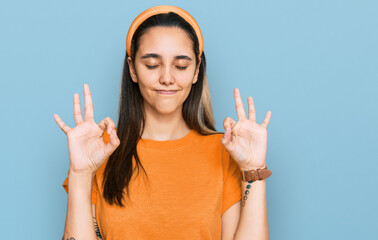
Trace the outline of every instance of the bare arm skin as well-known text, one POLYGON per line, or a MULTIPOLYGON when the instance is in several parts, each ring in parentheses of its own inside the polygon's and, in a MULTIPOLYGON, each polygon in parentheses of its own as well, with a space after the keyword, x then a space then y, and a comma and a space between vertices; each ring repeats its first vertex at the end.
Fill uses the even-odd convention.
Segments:
MULTIPOLYGON (((252 186, 249 190, 249 194, 244 206, 242 205, 240 201, 235 204, 226 211, 222 216, 222 233, 221 240, 265 240, 269 239, 266 198, 266 180, 262 180, 260 181, 256 181, 251 184, 252 186)), ((244 198, 247 182, 242 182, 243 196, 244 198)))
POLYGON ((67 215, 65 224, 64 237, 63 239, 67 239, 71 240, 78 239, 97 240, 97 238, 93 221, 92 211, 91 204, 91 199, 93 179, 94 174, 81 173, 77 173, 69 172, 68 177, 68 198, 67 215))

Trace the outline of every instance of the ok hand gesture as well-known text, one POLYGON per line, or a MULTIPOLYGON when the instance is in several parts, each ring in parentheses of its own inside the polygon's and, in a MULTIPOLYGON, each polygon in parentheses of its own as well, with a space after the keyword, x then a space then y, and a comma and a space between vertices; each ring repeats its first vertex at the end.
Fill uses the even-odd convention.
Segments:
POLYGON ((57 114, 54 114, 54 119, 65 134, 67 135, 70 161, 70 171, 80 173, 84 172, 85 173, 94 174, 97 170, 113 152, 119 145, 120 141, 117 136, 114 123, 111 118, 108 117, 104 119, 98 124, 95 123, 93 115, 93 107, 91 93, 88 84, 84 84, 85 110, 85 116, 83 121, 80 104, 79 94, 75 93, 74 96, 74 111, 75 127, 71 128, 64 123, 57 114), (105 144, 103 140, 103 133, 107 130, 110 136, 110 140, 108 144, 105 144))
POLYGON ((248 108, 249 120, 245 113, 242 100, 240 94, 239 89, 235 87, 234 93, 236 109, 238 117, 238 122, 229 117, 225 118, 223 123, 225 132, 221 140, 221 142, 232 158, 238 163, 241 170, 249 170, 266 167, 265 156, 266 158, 267 142, 267 127, 269 123, 271 115, 271 111, 268 111, 262 124, 260 126, 256 121, 256 114, 253 99, 252 97, 248 97, 248 108))

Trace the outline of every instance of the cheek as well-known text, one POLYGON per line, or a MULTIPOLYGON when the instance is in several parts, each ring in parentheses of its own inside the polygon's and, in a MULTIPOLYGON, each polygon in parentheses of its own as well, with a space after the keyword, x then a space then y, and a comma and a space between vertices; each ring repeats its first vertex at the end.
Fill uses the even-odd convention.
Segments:
POLYGON ((184 71, 176 70, 178 71, 176 77, 177 82, 181 83, 179 84, 187 87, 192 85, 195 73, 195 68, 191 68, 184 71))
POLYGON ((142 82, 140 79, 138 82, 139 87, 142 97, 148 101, 148 102, 152 101, 149 99, 152 99, 154 94, 151 89, 151 84, 147 84, 149 83, 144 81, 147 79, 143 79, 142 82))
POLYGON ((136 69, 137 74, 137 78, 139 86, 141 91, 143 91, 143 88, 151 88, 155 85, 154 84, 158 78, 157 74, 152 72, 147 69, 139 68, 136 69))

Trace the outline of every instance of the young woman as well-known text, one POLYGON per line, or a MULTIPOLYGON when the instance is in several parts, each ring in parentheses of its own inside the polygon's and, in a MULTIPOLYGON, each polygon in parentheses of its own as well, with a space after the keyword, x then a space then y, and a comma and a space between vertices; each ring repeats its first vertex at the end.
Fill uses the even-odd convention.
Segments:
POLYGON ((170 6, 156 6, 141 13, 132 23, 127 36, 127 51, 124 63, 117 128, 113 120, 107 117, 98 124, 94 122, 91 93, 88 85, 84 83, 85 111, 83 120, 80 108, 79 94, 74 93, 74 108, 75 128, 70 128, 54 113, 55 121, 67 136, 70 161, 68 176, 63 184, 68 194, 67 214, 63 239, 93 240, 98 239, 223 239, 268 239, 268 225, 266 203, 266 179, 271 173, 266 167, 267 129, 271 114, 269 110, 261 126, 256 123, 256 115, 252 97, 248 97, 248 118, 245 113, 239 90, 234 88, 235 100, 238 122, 226 116, 223 123, 225 130, 224 134, 215 130, 208 84, 206 77, 206 63, 201 32, 194 18, 181 8, 170 6))

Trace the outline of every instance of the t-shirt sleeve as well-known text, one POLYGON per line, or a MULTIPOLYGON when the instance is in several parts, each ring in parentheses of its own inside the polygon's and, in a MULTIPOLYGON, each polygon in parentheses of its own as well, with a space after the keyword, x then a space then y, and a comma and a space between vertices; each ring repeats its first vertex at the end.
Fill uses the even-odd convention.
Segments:
MULTIPOLYGON (((98 187, 97 186, 96 175, 95 175, 93 180, 92 193, 92 204, 96 204, 97 191, 98 187)), ((64 181, 62 185, 67 193, 68 195, 68 176, 64 181)))
POLYGON ((238 164, 229 154, 222 144, 222 149, 223 171, 223 191, 222 214, 242 198, 241 183, 241 174, 240 169, 238 164))

